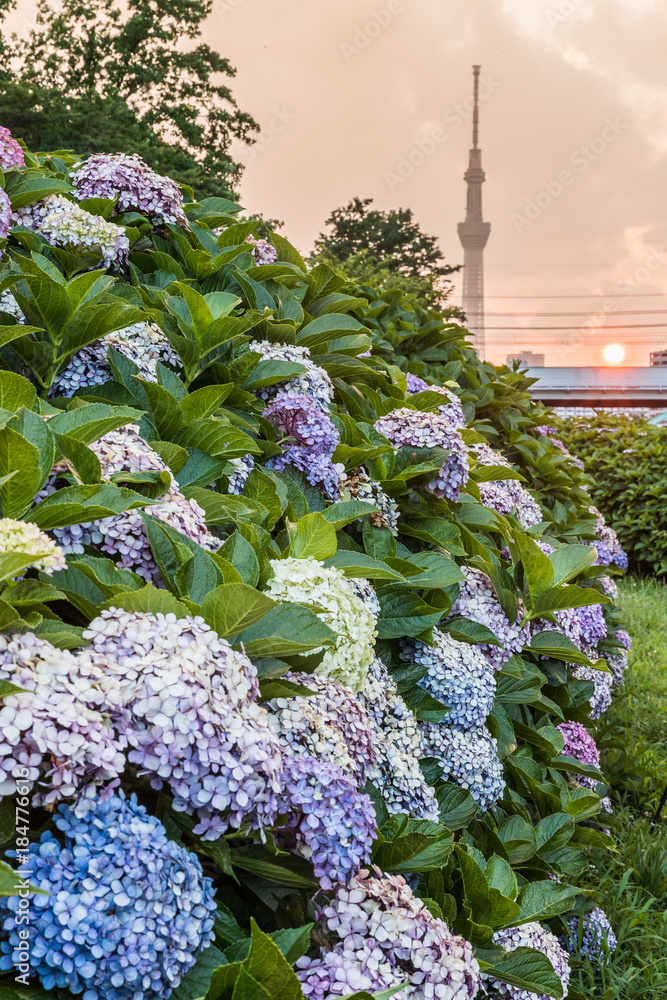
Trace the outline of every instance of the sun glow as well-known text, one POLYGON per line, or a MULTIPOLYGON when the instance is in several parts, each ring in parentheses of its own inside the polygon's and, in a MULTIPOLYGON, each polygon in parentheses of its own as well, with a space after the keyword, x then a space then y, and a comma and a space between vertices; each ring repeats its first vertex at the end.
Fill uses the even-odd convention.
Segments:
POLYGON ((604 349, 603 353, 604 359, 608 364, 615 365, 620 364, 625 358, 626 353, 624 347, 619 344, 609 344, 604 349))

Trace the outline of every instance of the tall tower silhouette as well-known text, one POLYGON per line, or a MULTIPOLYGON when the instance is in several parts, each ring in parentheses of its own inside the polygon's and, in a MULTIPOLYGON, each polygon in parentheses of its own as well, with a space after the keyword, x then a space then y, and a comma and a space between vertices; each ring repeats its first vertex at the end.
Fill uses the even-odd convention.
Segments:
POLYGON ((473 142, 469 155, 469 166, 464 176, 467 186, 467 202, 465 222, 458 224, 458 234, 464 250, 463 291, 462 305, 467 317, 468 328, 473 335, 473 344, 480 358, 484 359, 485 347, 484 287, 483 251, 489 237, 491 225, 483 220, 482 207, 482 185, 485 179, 485 174, 481 165, 481 151, 478 147, 479 109, 479 84, 480 66, 476 64, 473 68, 474 82, 473 142))

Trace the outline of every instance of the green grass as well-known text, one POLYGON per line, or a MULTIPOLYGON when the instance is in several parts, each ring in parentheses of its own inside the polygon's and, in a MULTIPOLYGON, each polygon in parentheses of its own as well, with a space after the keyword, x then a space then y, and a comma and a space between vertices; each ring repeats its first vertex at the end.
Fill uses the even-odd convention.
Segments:
POLYGON ((658 824, 653 822, 658 800, 667 783, 667 586, 655 581, 629 578, 620 585, 620 603, 634 644, 625 683, 605 717, 599 740, 603 753, 604 769, 613 790, 614 815, 609 822, 619 850, 616 854, 599 852, 590 882, 597 903, 607 912, 618 938, 618 949, 602 972, 593 976, 588 966, 574 962, 572 983, 588 996, 602 1000, 667 1000, 667 808, 658 824))

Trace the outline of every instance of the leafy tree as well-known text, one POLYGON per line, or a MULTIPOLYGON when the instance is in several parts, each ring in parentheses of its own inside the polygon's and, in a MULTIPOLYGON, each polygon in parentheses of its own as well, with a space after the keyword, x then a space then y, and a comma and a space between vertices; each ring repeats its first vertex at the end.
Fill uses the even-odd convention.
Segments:
POLYGON ((113 0, 66 0, 55 10, 47 0, 40 0, 35 27, 25 42, 17 42, 16 53, 22 62, 18 81, 8 81, 2 89, 0 109, 5 124, 35 147, 74 147, 77 152, 110 151, 138 152, 155 168, 193 186, 198 195, 232 193, 243 168, 229 154, 233 139, 250 142, 258 127, 250 115, 239 110, 228 86, 213 81, 218 76, 234 77, 235 71, 228 61, 202 42, 184 51, 180 45, 182 39, 196 40, 213 0, 130 0, 121 6, 113 0), (37 120, 43 107, 49 108, 48 124, 37 120), (23 104, 21 94, 29 99, 23 104))
POLYGON ((442 308, 452 290, 452 284, 442 279, 460 270, 461 266, 444 264, 444 258, 435 237, 425 234, 415 220, 411 208, 386 211, 370 208, 373 200, 356 197, 345 206, 334 210, 326 221, 329 232, 321 233, 315 244, 314 260, 330 264, 343 263, 346 275, 359 281, 374 283, 382 290, 397 288, 415 295, 419 302, 427 308, 442 308))

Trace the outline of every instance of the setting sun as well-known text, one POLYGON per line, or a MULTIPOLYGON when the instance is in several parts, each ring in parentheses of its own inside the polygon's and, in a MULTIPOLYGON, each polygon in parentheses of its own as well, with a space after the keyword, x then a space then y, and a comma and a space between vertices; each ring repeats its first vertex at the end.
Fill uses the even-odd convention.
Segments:
POLYGON ((625 348, 619 344, 609 344, 604 349, 603 355, 605 361, 609 364, 616 365, 621 363, 625 358, 625 348))

